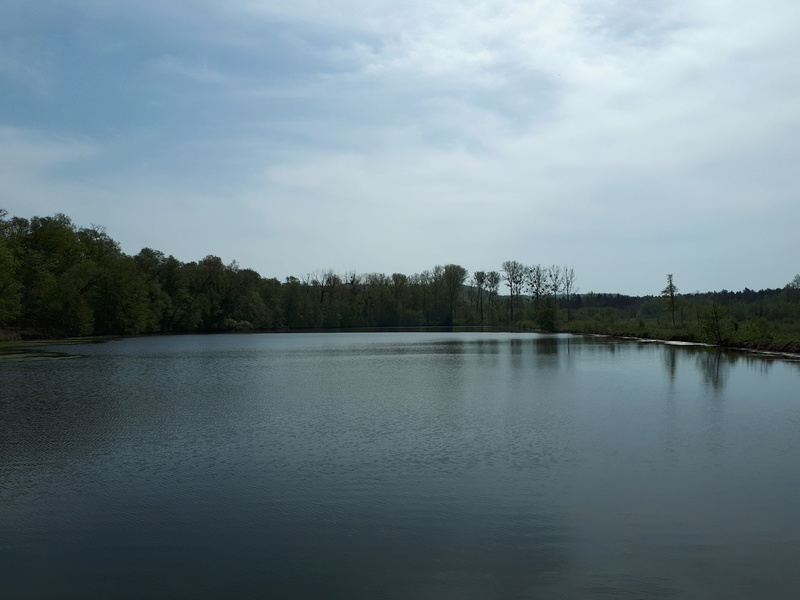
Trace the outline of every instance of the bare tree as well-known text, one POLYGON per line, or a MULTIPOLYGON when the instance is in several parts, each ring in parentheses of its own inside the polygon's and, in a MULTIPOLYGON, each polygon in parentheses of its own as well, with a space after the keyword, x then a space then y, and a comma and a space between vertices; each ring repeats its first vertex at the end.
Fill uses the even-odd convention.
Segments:
POLYGON ((510 293, 510 319, 512 323, 514 319, 514 309, 515 299, 519 297, 524 282, 525 272, 525 267, 520 263, 516 261, 503 261, 502 268, 505 274, 505 279, 509 287, 510 293))
POLYGON ((319 303, 323 304, 327 295, 329 304, 331 302, 335 288, 343 282, 340 277, 331 268, 324 270, 316 270, 306 275, 303 282, 306 286, 317 288, 319 295, 319 303))
POLYGON ((487 273, 486 280, 486 286, 488 297, 490 307, 494 307, 495 301, 497 297, 501 278, 500 274, 496 271, 491 271, 487 273))
POLYGON ((541 298, 544 294, 546 289, 546 269, 540 265, 536 264, 528 268, 527 273, 527 288, 534 301, 534 307, 538 310, 541 298))
POLYGON ((431 271, 430 287, 432 292, 432 311, 437 319, 441 313, 441 301, 443 293, 443 287, 444 267, 440 265, 436 265, 431 271))
POLYGON ((359 288, 361 284, 361 276, 354 271, 349 271, 344 274, 343 278, 351 297, 355 297, 358 292, 359 288))
POLYGON ((401 273, 393 273, 391 277, 395 298, 399 305, 401 318, 405 315, 406 304, 405 300, 406 296, 406 291, 409 281, 409 277, 401 273))
POLYGON ((335 273, 333 269, 326 269, 322 275, 322 281, 323 295, 327 295, 329 305, 333 300, 334 294, 337 288, 342 282, 341 278, 335 273))
POLYGON ((571 305, 570 301, 573 294, 577 292, 575 285, 575 275, 574 270, 571 266, 564 265, 562 268, 562 274, 563 290, 566 297, 567 305, 567 321, 571 321, 571 305))
POLYGON ((560 266, 556 265, 552 265, 546 269, 546 273, 547 289, 554 299, 558 296, 562 289, 563 283, 563 274, 560 266))

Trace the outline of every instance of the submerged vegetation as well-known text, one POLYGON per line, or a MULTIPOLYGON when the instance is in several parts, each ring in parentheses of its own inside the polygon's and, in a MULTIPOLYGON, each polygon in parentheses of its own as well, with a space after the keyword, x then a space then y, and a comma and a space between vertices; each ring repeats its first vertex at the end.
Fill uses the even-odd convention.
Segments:
POLYGON ((0 209, 0 340, 49 337, 319 328, 439 326, 462 325, 593 333, 704 342, 722 345, 800 352, 800 275, 783 288, 680 294, 671 274, 661 295, 637 297, 614 294, 578 293, 575 271, 569 266, 526 265, 506 260, 499 271, 469 273, 464 267, 449 263, 413 275, 319 271, 281 281, 210 255, 189 264, 148 247, 131 257, 100 227, 78 228, 65 214, 27 219, 9 216, 0 209))

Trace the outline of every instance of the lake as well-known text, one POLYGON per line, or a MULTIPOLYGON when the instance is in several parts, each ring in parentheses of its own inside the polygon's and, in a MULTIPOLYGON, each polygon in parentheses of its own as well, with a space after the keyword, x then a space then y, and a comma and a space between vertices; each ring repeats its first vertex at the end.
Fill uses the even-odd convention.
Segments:
POLYGON ((392 599, 577 598, 797 598, 800 588, 800 363, 712 349, 581 336, 504 333, 377 332, 169 336, 47 348, 81 358, 0 364, 0 595, 5 598, 383 598, 392 599))

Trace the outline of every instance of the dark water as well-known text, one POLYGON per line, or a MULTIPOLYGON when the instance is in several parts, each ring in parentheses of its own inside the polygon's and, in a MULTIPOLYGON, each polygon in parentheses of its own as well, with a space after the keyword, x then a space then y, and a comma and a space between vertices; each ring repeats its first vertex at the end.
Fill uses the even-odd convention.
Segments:
POLYGON ((703 349, 566 336, 460 333, 344 333, 195 336, 135 339, 60 349, 87 355, 74 360, 0 364, 0 598, 28 598, 772 598, 800 598, 800 368, 798 364, 703 349))

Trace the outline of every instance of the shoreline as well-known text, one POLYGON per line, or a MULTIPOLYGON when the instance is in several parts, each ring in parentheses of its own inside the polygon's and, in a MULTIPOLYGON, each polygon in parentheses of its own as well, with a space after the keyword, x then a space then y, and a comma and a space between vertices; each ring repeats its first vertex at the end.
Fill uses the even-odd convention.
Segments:
POLYGON ((694 340, 689 336, 653 337, 622 333, 604 333, 573 331, 563 331, 563 333, 569 333, 628 340, 630 341, 660 343, 666 345, 696 346, 712 348, 728 351, 735 351, 794 360, 800 360, 800 342, 771 342, 765 343, 754 341, 732 342, 721 344, 716 344, 694 340))
MULTIPOLYGON (((339 329, 332 330, 318 329, 300 329, 257 330, 222 332, 194 332, 189 335, 215 335, 221 333, 289 333, 369 331, 459 330, 463 331, 470 330, 546 333, 567 333, 577 335, 596 336, 645 343, 658 343, 666 345, 687 346, 696 346, 748 353, 765 357, 781 358, 787 360, 800 361, 800 342, 760 342, 753 340, 715 344, 695 340, 692 335, 676 335, 661 337, 653 337, 620 332, 603 333, 575 330, 563 330, 556 332, 547 332, 537 329, 505 327, 468 326, 434 327, 365 328, 339 329)), ((60 336, 60 332, 50 331, 16 330, 0 329, 0 360, 19 360, 20 355, 36 353, 36 347, 58 345, 77 345, 91 343, 100 343, 116 339, 169 335, 187 335, 187 333, 162 333, 110 336, 60 336)))

